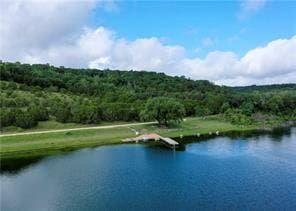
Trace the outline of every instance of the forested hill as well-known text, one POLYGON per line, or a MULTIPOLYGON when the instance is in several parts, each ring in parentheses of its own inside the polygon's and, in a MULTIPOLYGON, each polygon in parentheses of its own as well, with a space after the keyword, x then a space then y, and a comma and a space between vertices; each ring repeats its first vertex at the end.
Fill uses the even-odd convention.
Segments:
POLYGON ((214 92, 219 92, 224 91, 224 89, 211 83, 208 81, 195 81, 187 79, 184 77, 174 77, 168 76, 162 73, 139 71, 100 70, 92 69, 73 69, 61 67, 58 68, 50 65, 35 64, 31 65, 27 64, 11 63, 1 63, 1 80, 12 81, 30 86, 37 86, 41 88, 51 88, 60 91, 69 91, 73 93, 90 95, 95 96, 104 96, 109 92, 113 94, 117 91, 121 92, 124 91, 131 95, 136 95, 138 100, 144 98, 151 96, 167 95, 167 94, 179 97, 183 96, 190 92, 198 90, 201 92, 205 92, 209 91, 214 92))
MULTIPOLYGON (((199 116, 222 113, 227 114, 237 114, 236 116, 250 117, 254 114, 260 113, 280 116, 286 118, 294 118, 296 101, 296 85, 289 85, 288 89, 281 89, 286 85, 273 87, 271 92, 264 88, 260 93, 254 92, 245 92, 251 88, 231 88, 217 85, 205 80, 194 81, 183 77, 173 77, 160 73, 140 71, 132 71, 81 69, 75 69, 51 66, 47 64, 37 64, 31 65, 27 64, 0 62, 1 84, 1 127, 13 125, 24 127, 30 127, 40 121, 51 119, 63 122, 96 123, 100 121, 115 121, 120 120, 129 121, 140 120, 140 113, 143 109, 148 99, 163 96, 172 98, 184 105, 187 116, 199 116), (31 124, 27 124, 26 119, 33 119, 31 124)), ((237 122, 244 122, 238 118, 237 122)))

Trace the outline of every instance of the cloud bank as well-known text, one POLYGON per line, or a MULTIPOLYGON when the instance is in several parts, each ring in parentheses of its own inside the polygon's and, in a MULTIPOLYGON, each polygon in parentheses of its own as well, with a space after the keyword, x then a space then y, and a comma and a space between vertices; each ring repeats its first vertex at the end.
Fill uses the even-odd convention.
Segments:
POLYGON ((117 37, 116 32, 102 26, 95 28, 86 24, 89 20, 93 9, 99 6, 109 8, 112 4, 91 0, 72 3, 64 1, 20 1, 4 1, 0 7, 1 16, 0 29, 0 58, 4 61, 19 61, 27 63, 48 63, 59 66, 96 68, 101 69, 111 69, 144 70, 164 72, 170 75, 184 75, 193 79, 205 79, 213 81, 218 84, 231 85, 241 85, 296 82, 296 35, 290 38, 273 40, 265 45, 250 50, 244 55, 240 57, 233 52, 217 51, 210 52, 205 58, 187 58, 185 47, 178 45, 165 45, 158 37, 152 37, 129 40, 117 37))

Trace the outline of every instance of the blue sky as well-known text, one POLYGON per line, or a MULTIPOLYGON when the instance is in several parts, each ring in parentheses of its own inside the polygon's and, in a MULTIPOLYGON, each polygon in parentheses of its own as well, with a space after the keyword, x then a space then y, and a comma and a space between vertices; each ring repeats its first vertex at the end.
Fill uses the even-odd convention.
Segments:
POLYGON ((198 55, 204 56, 209 52, 215 49, 226 51, 233 51, 240 55, 242 55, 252 48, 264 45, 270 41, 280 38, 293 36, 296 32, 296 3, 292 1, 281 2, 277 1, 272 1, 265 3, 264 7, 257 11, 251 12, 244 18, 238 18, 242 10, 240 1, 171 1, 125 1, 117 3, 117 7, 112 12, 108 11, 102 11, 99 7, 94 16, 93 24, 97 26, 104 25, 116 31, 117 36, 126 38, 132 40, 142 37, 158 37, 162 39, 165 44, 174 45, 182 45, 187 49, 190 56, 196 53, 194 49, 199 49, 198 55), (211 40, 214 42, 205 46, 205 40, 211 40))
POLYGON ((209 80, 217 84, 230 85, 241 85, 287 83, 296 83, 296 1, 269 0, 203 1, 130 1, 95 0, 2 0, 0 6, 0 59, 4 61, 19 61, 25 63, 49 63, 53 65, 80 68, 112 69, 127 70, 141 70, 161 72, 174 76, 183 76, 196 80, 209 80))

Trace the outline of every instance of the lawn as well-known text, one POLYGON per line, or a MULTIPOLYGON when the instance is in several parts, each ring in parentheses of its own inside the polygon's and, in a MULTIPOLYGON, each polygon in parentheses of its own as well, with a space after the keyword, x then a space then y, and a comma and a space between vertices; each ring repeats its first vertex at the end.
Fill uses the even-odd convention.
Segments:
POLYGON ((1 158, 20 157, 39 156, 45 154, 55 154, 64 151, 68 151, 73 150, 79 148, 97 146, 109 144, 113 144, 120 143, 123 138, 131 137, 135 135, 131 129, 127 128, 112 128, 110 129, 104 129, 81 131, 62 132, 43 134, 26 135, 22 136, 1 137, 1 142, 0 140, 1 148, 1 158))
MULTIPOLYGON (((152 133, 157 133, 164 136, 175 137, 191 135, 214 133, 217 131, 221 132, 232 131, 239 131, 253 129, 255 128, 253 126, 247 127, 242 127, 218 120, 198 118, 188 118, 179 125, 169 128, 160 128, 156 125, 142 125, 130 127, 123 127, 103 129, 84 130, 38 134, 14 136, 2 137, 0 139, 0 151, 1 159, 16 158, 48 155, 53 154, 57 154, 62 152, 74 150, 79 148, 115 144, 120 144, 122 139, 134 137, 136 130, 139 134, 152 133)), ((68 124, 63 125, 59 123, 50 122, 40 123, 39 128, 34 130, 43 130, 80 127, 82 125, 68 124)))
MULTIPOLYGON (((52 120, 48 121, 39 122, 37 126, 29 129, 24 129, 17 127, 13 126, 7 127, 2 128, 2 129, 0 132, 0 134, 5 134, 14 133, 42 131, 51 130, 62 129, 79 128, 95 126, 104 126, 118 124, 126 124, 128 123, 127 122, 119 121, 115 122, 102 122, 99 124, 88 124, 68 123, 62 123, 52 120)), ((129 123, 133 123, 132 122, 128 122, 129 123)))
POLYGON ((155 125, 151 125, 147 126, 148 125, 133 127, 137 130, 142 134, 147 133, 157 133, 164 136, 174 137, 178 137, 181 135, 185 136, 192 135, 201 134, 201 135, 205 134, 214 133, 218 131, 220 132, 235 131, 242 131, 246 130, 255 129, 256 127, 252 125, 253 126, 244 126, 234 125, 230 123, 226 122, 223 121, 216 118, 186 118, 181 124, 174 127, 168 128, 160 128, 155 125))

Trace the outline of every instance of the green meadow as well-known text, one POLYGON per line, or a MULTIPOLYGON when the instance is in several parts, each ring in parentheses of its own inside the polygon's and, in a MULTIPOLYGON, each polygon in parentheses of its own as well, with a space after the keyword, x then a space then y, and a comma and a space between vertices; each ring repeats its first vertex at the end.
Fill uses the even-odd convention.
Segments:
MULTIPOLYGON (((241 131, 255 129, 258 127, 254 125, 250 126, 239 126, 216 119, 206 118, 186 118, 181 124, 169 127, 170 128, 160 128, 155 124, 134 126, 84 130, 70 131, 56 132, 37 134, 30 134, 14 136, 7 136, 1 137, 0 143, 1 148, 0 151, 1 159, 17 158, 52 155, 70 151, 81 148, 115 144, 121 144, 123 139, 128 138, 135 137, 137 131, 138 134, 157 133, 164 136, 174 137, 194 135, 198 134, 202 135, 216 132, 241 131)), ((45 122, 40 124, 37 129, 29 129, 33 132, 36 131, 58 129, 72 128, 81 127, 81 125, 71 124, 67 125, 63 125, 59 123, 49 122, 45 122), (45 127, 46 124, 49 127, 45 127)), ((20 132, 28 132, 23 130, 20 132)), ((90 125, 84 125, 85 127, 90 125)))

